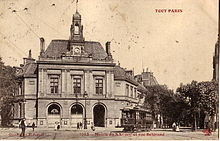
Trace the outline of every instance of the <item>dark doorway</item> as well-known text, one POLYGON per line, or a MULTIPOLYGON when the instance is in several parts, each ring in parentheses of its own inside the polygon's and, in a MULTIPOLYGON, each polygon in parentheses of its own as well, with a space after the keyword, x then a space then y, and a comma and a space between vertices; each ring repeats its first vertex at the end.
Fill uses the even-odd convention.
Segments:
POLYGON ((48 127, 55 127, 55 125, 61 125, 61 116, 60 118, 61 111, 60 107, 56 104, 53 104, 49 106, 48 109, 47 121, 48 127))
POLYGON ((99 127, 105 127, 105 123, 104 125, 105 121, 105 110, 104 106, 100 105, 96 105, 93 110, 94 118, 94 126, 99 127))

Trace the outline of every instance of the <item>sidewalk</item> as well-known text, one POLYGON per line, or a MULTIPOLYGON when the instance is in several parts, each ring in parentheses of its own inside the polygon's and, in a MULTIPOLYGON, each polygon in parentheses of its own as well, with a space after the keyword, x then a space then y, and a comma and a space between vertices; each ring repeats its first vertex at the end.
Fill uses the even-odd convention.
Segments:
POLYGON ((181 132, 176 132, 171 129, 153 129, 152 131, 146 132, 142 131, 138 132, 122 132, 122 128, 108 128, 98 127, 94 132, 90 129, 86 129, 78 130, 74 128, 66 129, 62 128, 59 130, 55 131, 54 128, 35 128, 35 132, 31 128, 27 128, 26 132, 27 136, 25 137, 21 137, 19 136, 21 131, 21 129, 17 128, 0 128, 0 139, 49 139, 47 140, 54 139, 77 139, 75 140, 81 139, 98 140, 96 139, 104 140, 108 139, 115 140, 127 140, 125 139, 134 140, 159 140, 157 139, 164 140, 217 140, 218 138, 218 133, 217 131, 208 136, 200 129, 195 132, 193 132, 190 130, 186 128, 181 129, 181 132), (104 136, 111 133, 117 135, 117 134, 120 136, 104 136), (163 135, 164 136, 159 136, 159 135, 163 135), (125 136, 128 135, 130 136, 125 136))

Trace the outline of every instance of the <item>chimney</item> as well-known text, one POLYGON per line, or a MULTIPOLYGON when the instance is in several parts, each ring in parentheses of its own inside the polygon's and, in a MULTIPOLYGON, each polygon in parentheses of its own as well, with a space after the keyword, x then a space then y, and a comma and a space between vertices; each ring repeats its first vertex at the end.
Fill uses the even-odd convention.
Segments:
POLYGON ((32 54, 30 49, 29 52, 28 58, 31 59, 32 58, 32 54))
POLYGON ((42 56, 44 54, 45 50, 45 41, 43 37, 41 37, 40 40, 40 56, 42 56))
POLYGON ((36 60, 32 58, 32 54, 30 49, 29 51, 28 56, 27 58, 23 58, 24 62, 24 64, 32 63, 36 60))
POLYGON ((107 41, 106 44, 106 52, 109 57, 111 55, 110 48, 110 41, 107 41))

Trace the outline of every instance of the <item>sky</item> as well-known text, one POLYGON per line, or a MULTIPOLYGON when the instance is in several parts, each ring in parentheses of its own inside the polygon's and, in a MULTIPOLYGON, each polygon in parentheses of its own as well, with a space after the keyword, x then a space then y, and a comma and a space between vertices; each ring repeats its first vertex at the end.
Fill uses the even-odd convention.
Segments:
MULTIPOLYGON (((145 69, 152 71, 159 84, 166 84, 170 89, 175 89, 182 83, 189 83, 193 80, 200 81, 208 81, 212 79, 212 59, 214 51, 214 46, 217 41, 218 21, 218 0, 78 0, 78 10, 82 17, 82 23, 84 27, 84 36, 87 41, 99 41, 104 46, 107 41, 111 41, 111 50, 114 60, 120 62, 120 66, 129 69, 134 69, 135 74, 141 73, 145 69), (156 12, 156 10, 165 9, 168 11, 161 13, 156 12), (175 12, 168 12, 169 9, 180 9, 175 12)), ((31 49, 33 58, 38 59, 40 47, 40 37, 44 37, 47 46, 52 39, 69 39, 70 33, 70 28, 72 17, 76 10, 76 0, 0 0, 0 55, 3 59, 6 65, 19 66, 23 61, 22 57, 27 57, 29 48, 31 49)))

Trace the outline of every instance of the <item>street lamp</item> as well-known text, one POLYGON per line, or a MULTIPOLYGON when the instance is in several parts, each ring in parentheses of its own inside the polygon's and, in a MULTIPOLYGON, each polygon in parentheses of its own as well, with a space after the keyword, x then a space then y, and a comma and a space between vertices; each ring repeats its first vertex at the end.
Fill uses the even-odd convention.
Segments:
POLYGON ((85 101, 85 110, 84 123, 84 129, 87 129, 87 123, 86 110, 86 99, 88 96, 87 92, 85 90, 83 97, 84 95, 85 101))

